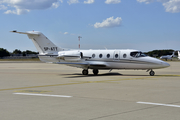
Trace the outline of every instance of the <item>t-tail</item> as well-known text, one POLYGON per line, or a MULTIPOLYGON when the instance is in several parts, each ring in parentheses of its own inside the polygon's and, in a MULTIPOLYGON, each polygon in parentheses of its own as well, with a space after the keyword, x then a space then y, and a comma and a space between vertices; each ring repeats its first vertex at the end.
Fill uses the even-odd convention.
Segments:
POLYGON ((57 52, 62 50, 62 49, 58 47, 53 43, 44 35, 40 32, 36 31, 20 32, 14 31, 10 31, 14 33, 27 34, 29 38, 30 39, 31 39, 37 49, 40 55, 41 54, 52 54, 57 53, 57 52))
POLYGON ((180 61, 180 51, 178 51, 178 58, 180 61))
MULTIPOLYGON (((63 50, 63 49, 58 47, 53 43, 44 35, 40 32, 36 31, 20 32, 14 31, 10 31, 14 33, 25 34, 30 38, 28 39, 31 39, 39 53, 39 56, 46 55, 58 55, 58 52, 63 50)), ((49 62, 49 60, 46 60, 41 57, 40 56, 40 60, 44 62, 49 62)))
POLYGON ((175 50, 171 56, 171 58, 173 58, 175 54, 175 50))

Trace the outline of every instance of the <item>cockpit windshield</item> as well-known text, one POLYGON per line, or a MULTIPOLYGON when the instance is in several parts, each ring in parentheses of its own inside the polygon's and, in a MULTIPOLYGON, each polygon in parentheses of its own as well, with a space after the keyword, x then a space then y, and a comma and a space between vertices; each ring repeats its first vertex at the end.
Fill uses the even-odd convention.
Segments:
POLYGON ((144 57, 148 56, 140 51, 134 51, 136 52, 132 52, 129 54, 133 57, 144 57))

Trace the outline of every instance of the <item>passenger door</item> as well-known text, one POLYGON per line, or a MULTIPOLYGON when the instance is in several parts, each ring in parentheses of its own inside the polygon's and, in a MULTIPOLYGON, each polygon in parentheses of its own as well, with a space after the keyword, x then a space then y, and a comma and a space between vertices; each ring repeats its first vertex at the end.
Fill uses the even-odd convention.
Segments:
POLYGON ((114 51, 114 55, 113 56, 114 60, 119 60, 120 58, 120 51, 114 51))

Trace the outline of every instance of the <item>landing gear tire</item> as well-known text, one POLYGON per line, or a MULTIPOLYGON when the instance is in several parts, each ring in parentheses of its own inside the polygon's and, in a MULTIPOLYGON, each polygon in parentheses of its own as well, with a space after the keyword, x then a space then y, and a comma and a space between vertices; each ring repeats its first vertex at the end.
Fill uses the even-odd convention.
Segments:
POLYGON ((98 69, 93 69, 93 71, 94 75, 98 75, 99 72, 98 69))
POLYGON ((85 70, 85 68, 82 72, 83 75, 88 75, 88 70, 85 70))
POLYGON ((155 74, 155 72, 151 70, 150 73, 149 71, 150 76, 154 76, 155 74))

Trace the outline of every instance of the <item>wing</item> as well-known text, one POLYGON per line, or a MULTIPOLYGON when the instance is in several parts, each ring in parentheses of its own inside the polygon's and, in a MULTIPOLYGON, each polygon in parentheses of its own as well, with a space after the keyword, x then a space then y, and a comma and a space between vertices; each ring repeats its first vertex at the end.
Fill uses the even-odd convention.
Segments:
POLYGON ((83 68, 98 69, 104 69, 109 66, 108 65, 108 64, 104 62, 90 61, 92 62, 84 62, 80 63, 80 62, 75 63, 71 62, 57 62, 54 64, 63 64, 75 67, 83 68))

